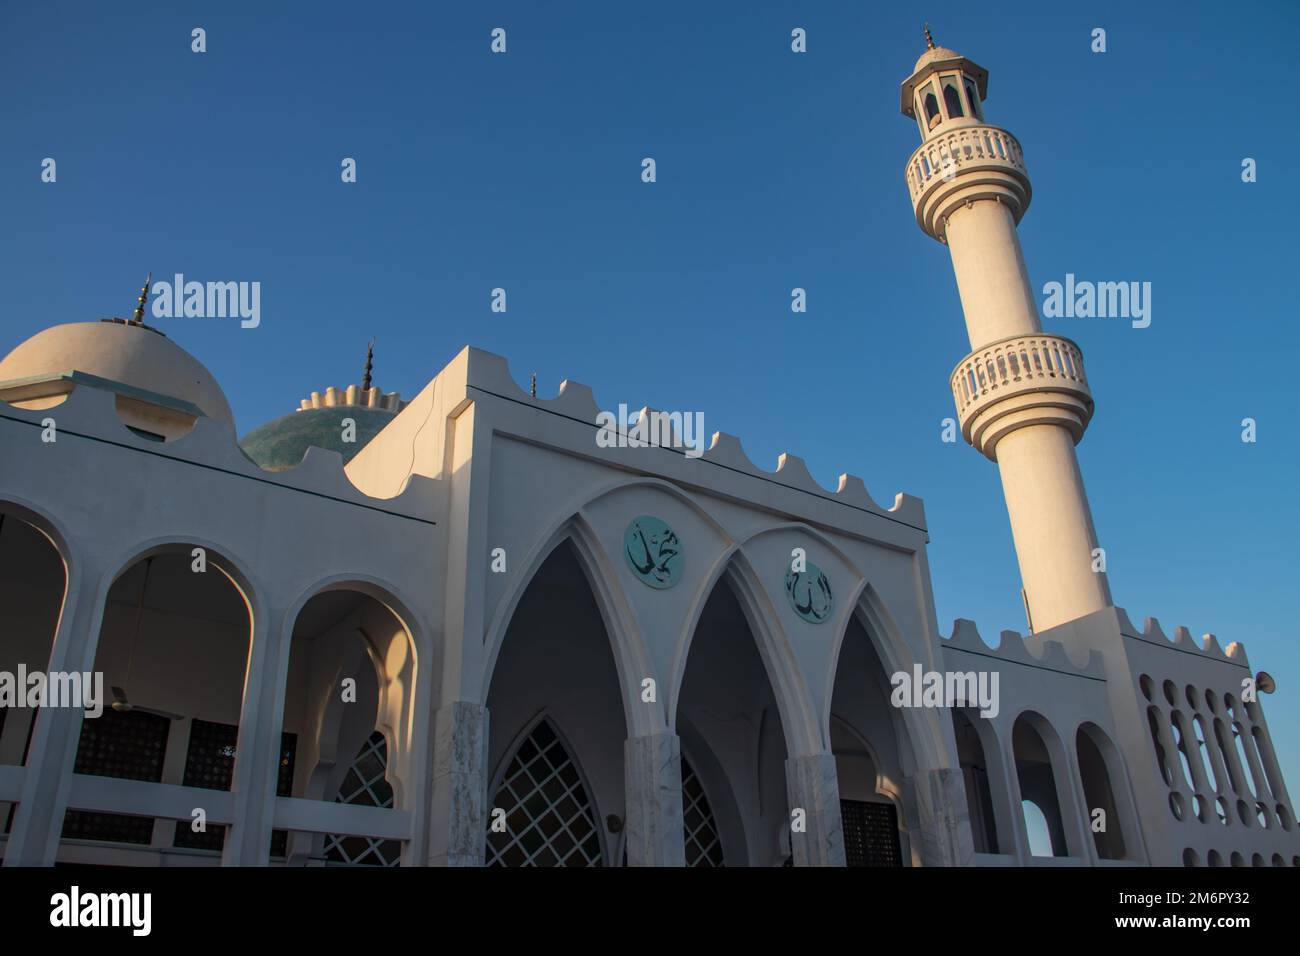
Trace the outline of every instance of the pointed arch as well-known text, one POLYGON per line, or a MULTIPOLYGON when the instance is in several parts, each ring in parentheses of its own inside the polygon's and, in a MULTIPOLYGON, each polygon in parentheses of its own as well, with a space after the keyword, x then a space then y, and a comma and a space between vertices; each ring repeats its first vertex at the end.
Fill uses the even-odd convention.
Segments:
POLYGON ((770 595, 745 552, 733 546, 715 564, 686 618, 675 661, 669 700, 670 726, 675 727, 689 655, 704 610, 715 589, 723 583, 730 588, 742 610, 776 701, 789 754, 796 755, 821 752, 821 734, 817 727, 807 687, 787 633, 781 624, 770 595))
MULTIPOLYGON (((829 745, 830 720, 834 688, 846 639, 855 620, 864 630, 886 676, 901 672, 911 674, 917 661, 900 628, 895 621, 882 597, 866 578, 860 578, 849 596, 848 606, 853 609, 837 632, 827 663, 823 711, 820 717, 820 727, 829 745)), ((937 710, 933 708, 900 708, 899 713, 916 765, 921 769, 937 769, 948 766, 944 729, 937 710)), ((931 661, 922 661, 923 666, 933 666, 931 661)))
MULTIPOLYGON (((762 634, 751 617, 751 631, 764 642, 759 649, 775 687, 770 663, 778 662, 797 677, 797 687, 792 686, 786 702, 790 704, 800 698, 812 705, 802 673, 791 651, 787 635, 779 623, 768 589, 764 587, 747 554, 755 541, 774 534, 793 533, 813 540, 845 566, 855 581, 862 580, 862 574, 852 559, 835 543, 816 528, 801 522, 787 522, 762 528, 742 540, 730 542, 716 558, 698 587, 674 652, 668 702, 670 715, 675 713, 686 664, 700 617, 719 580, 726 576, 735 584, 749 588, 755 596, 754 608, 762 611, 771 630, 762 634)), ((792 754, 816 752, 821 748, 815 745, 812 750, 792 749, 792 754)), ((787 728, 792 724, 783 709, 782 716, 787 728)), ((788 716, 792 718, 795 712, 792 708, 788 716)))
POLYGON ((612 561, 600 542, 586 514, 580 511, 566 518, 528 556, 525 572, 508 598, 500 604, 485 634, 485 652, 479 703, 486 705, 502 647, 519 605, 540 570, 559 548, 567 544, 572 548, 595 602, 609 640, 621 691, 620 695, 629 736, 648 734, 664 729, 654 718, 653 708, 634 707, 643 677, 654 676, 654 667, 625 594, 618 584, 612 561))

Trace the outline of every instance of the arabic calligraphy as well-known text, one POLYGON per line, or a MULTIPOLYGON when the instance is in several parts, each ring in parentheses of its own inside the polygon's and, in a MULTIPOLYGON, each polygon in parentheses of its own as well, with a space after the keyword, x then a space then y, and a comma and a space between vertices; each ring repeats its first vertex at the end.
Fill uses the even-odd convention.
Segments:
POLYGON ((829 580, 819 567, 808 561, 805 570, 796 572, 791 570, 786 573, 785 583, 787 594, 797 615, 804 620, 814 623, 821 623, 830 618, 833 610, 833 596, 829 580))
POLYGON ((665 589, 673 586, 680 578, 683 561, 679 539, 670 527, 659 518, 642 515, 633 520, 625 533, 625 554, 633 571, 642 582, 654 588, 665 589))

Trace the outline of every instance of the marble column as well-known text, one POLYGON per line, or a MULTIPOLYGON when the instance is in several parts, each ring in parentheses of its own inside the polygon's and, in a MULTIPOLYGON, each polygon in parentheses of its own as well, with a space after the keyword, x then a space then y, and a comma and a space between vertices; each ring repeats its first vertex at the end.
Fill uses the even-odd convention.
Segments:
POLYGON ((794 866, 846 866, 846 860, 839 801, 838 782, 835 759, 831 753, 817 753, 786 759, 786 775, 789 804, 792 815, 791 845, 794 866), (794 828, 799 822, 793 814, 802 809, 802 832, 794 828))
POLYGON ((913 832, 913 849, 916 853, 918 840, 921 864, 925 866, 971 866, 974 861, 974 847, 965 795, 964 783, 960 770, 951 768, 915 772, 912 778, 912 787, 917 809, 918 825, 913 832))
POLYGON ((438 710, 435 716, 432 794, 428 863, 433 866, 468 867, 484 865, 486 830, 488 823, 488 777, 489 715, 486 707, 465 701, 454 701, 438 710))
POLYGON ((628 866, 685 867, 680 740, 675 734, 665 732, 626 739, 624 748, 625 760, 626 841, 628 866))

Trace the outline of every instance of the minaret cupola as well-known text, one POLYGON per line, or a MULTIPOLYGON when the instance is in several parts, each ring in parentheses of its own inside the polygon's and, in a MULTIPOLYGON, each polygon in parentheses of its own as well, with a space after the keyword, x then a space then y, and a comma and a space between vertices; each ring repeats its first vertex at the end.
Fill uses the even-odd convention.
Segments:
POLYGON ((935 45, 927 24, 925 30, 927 48, 916 63, 913 74, 901 85, 901 112, 917 121, 923 140, 957 127, 978 125, 983 122, 982 102, 987 96, 988 73, 980 66, 955 51, 935 45))

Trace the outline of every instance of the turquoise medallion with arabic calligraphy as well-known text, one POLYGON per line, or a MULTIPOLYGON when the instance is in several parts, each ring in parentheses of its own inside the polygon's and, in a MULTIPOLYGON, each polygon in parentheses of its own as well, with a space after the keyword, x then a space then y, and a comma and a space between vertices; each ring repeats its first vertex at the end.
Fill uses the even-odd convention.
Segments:
POLYGON ((795 612, 801 619, 816 624, 823 623, 832 616, 834 604, 830 583, 823 571, 813 563, 807 562, 803 571, 788 570, 786 575, 785 582, 786 591, 795 612))
POLYGON ((652 516, 642 515, 632 520, 625 533, 624 546, 625 556, 633 572, 644 584, 657 589, 667 589, 675 585, 680 578, 684 562, 679 541, 675 533, 663 520, 652 516))

